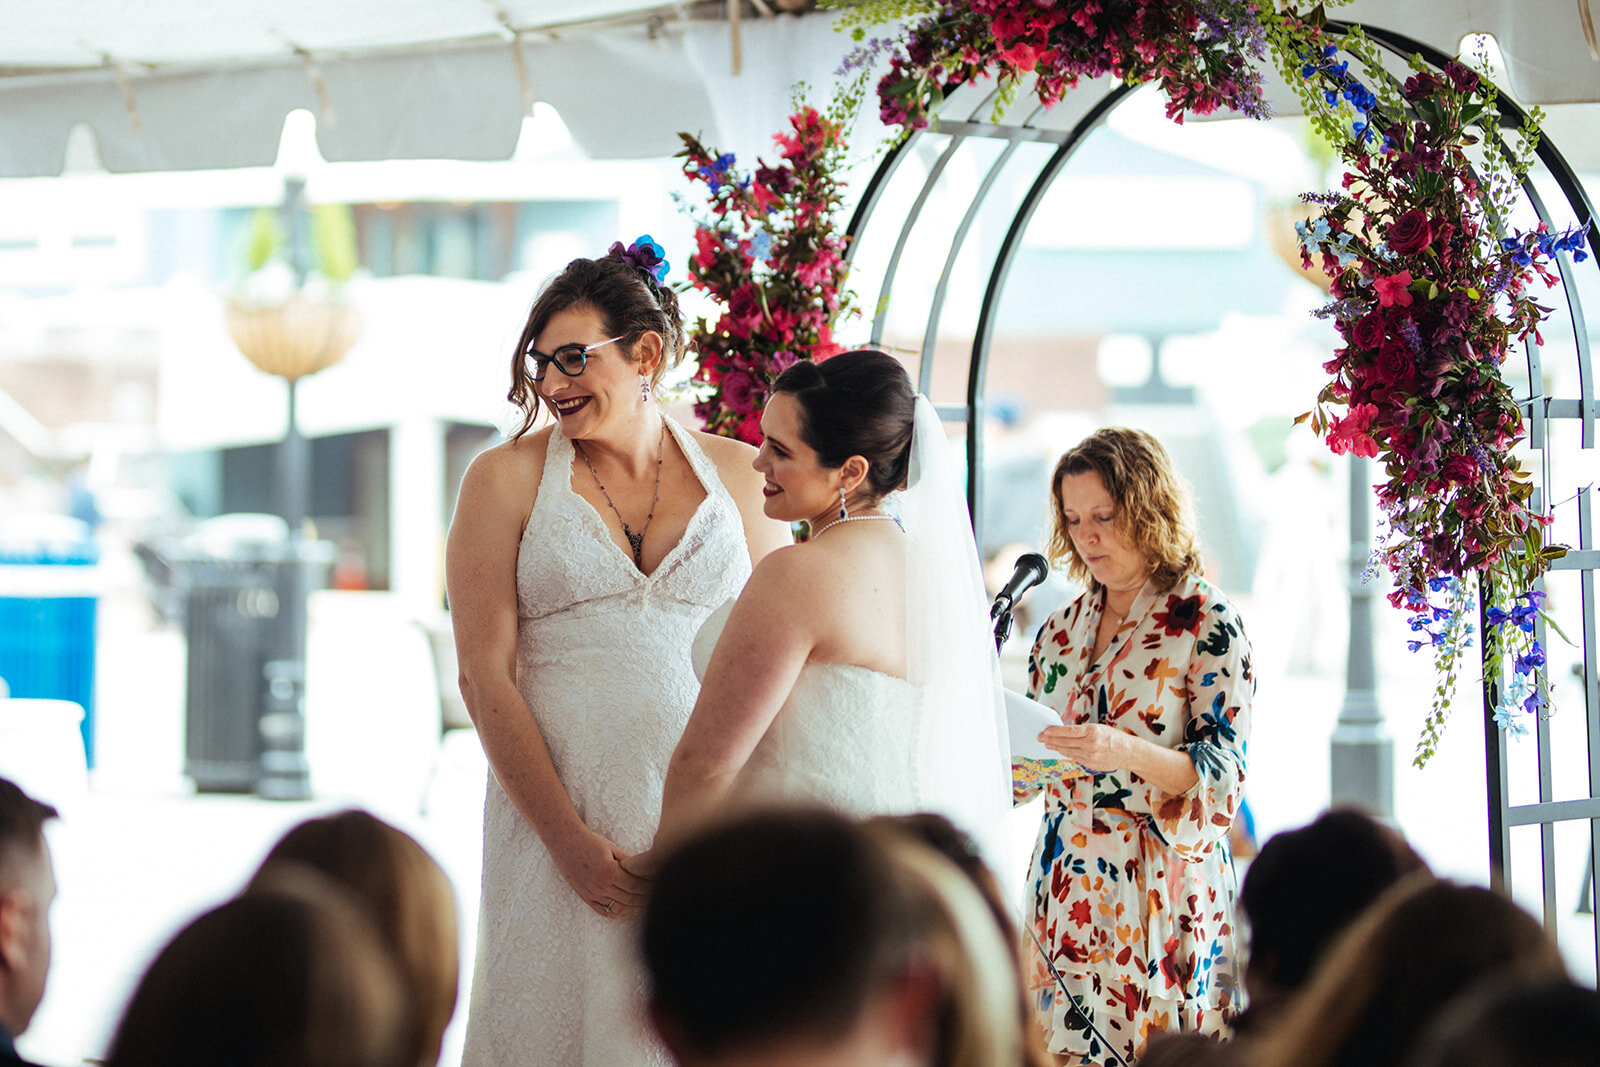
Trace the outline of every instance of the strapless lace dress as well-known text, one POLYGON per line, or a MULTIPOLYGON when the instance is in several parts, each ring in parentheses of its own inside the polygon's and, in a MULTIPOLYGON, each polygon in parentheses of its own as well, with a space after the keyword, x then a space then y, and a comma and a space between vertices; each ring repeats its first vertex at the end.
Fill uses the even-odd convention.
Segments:
MULTIPOLYGON (((680 542, 649 576, 610 537, 600 515, 572 489, 573 446, 557 427, 551 437, 542 482, 519 549, 516 570, 518 613, 517 686, 533 712, 562 781, 585 824, 632 853, 649 847, 658 822, 666 766, 699 693, 688 650, 707 613, 739 592, 751 570, 739 511, 690 433, 669 420, 670 428, 707 493, 680 542)), ((544 844, 512 805, 491 773, 487 785, 479 936, 463 1062, 466 1067, 666 1064, 666 1054, 648 1038, 640 1013, 645 979, 634 953, 635 924, 596 916, 565 883, 544 844)))
MULTIPOLYGON (((923 749, 923 691, 903 679, 854 665, 808 661, 802 668, 787 700, 752 754, 735 787, 733 804, 816 802, 855 816, 910 813, 924 810, 927 792, 917 754, 923 749)), ((702 678, 732 606, 729 602, 712 613, 693 642, 694 668, 702 678)))

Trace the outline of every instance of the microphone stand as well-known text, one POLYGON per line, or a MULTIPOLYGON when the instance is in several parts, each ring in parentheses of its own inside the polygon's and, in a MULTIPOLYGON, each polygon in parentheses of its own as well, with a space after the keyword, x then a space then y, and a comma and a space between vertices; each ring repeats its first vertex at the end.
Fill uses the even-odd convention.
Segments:
POLYGON ((994 623, 994 635, 997 652, 1001 650, 1010 637, 1014 626, 1013 608, 1014 604, 1011 598, 1001 594, 994 602, 991 609, 991 617, 994 623))

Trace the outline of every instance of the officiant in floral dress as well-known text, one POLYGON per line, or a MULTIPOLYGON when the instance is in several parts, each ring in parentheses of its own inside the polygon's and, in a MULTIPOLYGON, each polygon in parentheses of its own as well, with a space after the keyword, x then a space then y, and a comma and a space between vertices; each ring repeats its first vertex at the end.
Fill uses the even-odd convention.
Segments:
POLYGON ((1087 590, 1044 622, 1030 657, 1030 696, 1061 713, 1063 725, 1043 730, 1040 741, 1095 773, 1045 783, 1045 809, 1031 870, 1027 978, 1049 1047, 1063 1064, 1115 1064, 1137 1058, 1153 1031, 1182 1030, 1222 1035, 1238 1008, 1241 985, 1234 903, 1236 884, 1227 837, 1241 800, 1254 680, 1251 651, 1237 612, 1201 575, 1201 555, 1182 486, 1161 443, 1143 431, 1110 427, 1096 432, 1062 457, 1054 470, 1051 553, 1087 590))

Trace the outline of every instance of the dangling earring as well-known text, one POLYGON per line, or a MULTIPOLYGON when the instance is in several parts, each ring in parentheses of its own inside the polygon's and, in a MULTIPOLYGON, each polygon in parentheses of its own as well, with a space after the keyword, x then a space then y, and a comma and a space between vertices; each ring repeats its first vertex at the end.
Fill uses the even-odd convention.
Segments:
POLYGON ((847 500, 845 492, 841 485, 839 492, 840 500, 839 520, 844 520, 848 517, 847 506, 847 500))
POLYGON ((648 378, 641 378, 641 389, 640 394, 642 403, 648 403, 651 398, 651 386, 648 378))

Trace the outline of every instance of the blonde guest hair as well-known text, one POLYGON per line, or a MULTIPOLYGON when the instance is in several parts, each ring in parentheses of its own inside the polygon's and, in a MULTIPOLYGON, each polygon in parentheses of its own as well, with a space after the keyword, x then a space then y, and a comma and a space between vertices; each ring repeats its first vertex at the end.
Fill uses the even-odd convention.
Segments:
MULTIPOLYGON (((1009 973, 1019 979, 1023 974, 1021 955, 1022 936, 1000 883, 981 856, 974 841, 942 814, 924 813, 872 816, 862 823, 870 832, 897 835, 931 849, 967 878, 983 899, 1009 959, 1009 973)), ((1021 1047, 1018 1059, 1004 1061, 1016 1067, 1051 1067, 1056 1061, 1045 1049, 1043 1031, 1035 1025, 1032 1002, 1019 981, 1015 981, 1015 1014, 1021 1025, 1021 1047)))
POLYGON ((409 1067, 412 1061, 402 1039, 409 1006, 394 958, 350 894, 332 880, 307 868, 285 865, 245 893, 201 915, 172 938, 145 971, 127 1005, 103 1061, 106 1067, 193 1067, 198 1064, 226 1064, 230 1067, 409 1067))
POLYGON ((920 948, 940 980, 942 999, 937 1017, 937 1039, 932 1064, 936 1067, 1004 1067, 1027 1062, 1023 1023, 1016 1009, 1020 996, 1020 976, 994 919, 988 903, 971 878, 930 846, 907 837, 902 831, 867 825, 868 832, 879 839, 927 913, 920 948))
POLYGON ((1558 946, 1535 919, 1502 894, 1482 887, 1462 886, 1420 872, 1393 886, 1353 923, 1328 952, 1307 985, 1286 1010, 1278 1026, 1263 1037, 1250 1061, 1253 1067, 1383 1067, 1405 1063, 1420 1032, 1447 1002, 1482 978, 1493 974, 1537 979, 1565 977, 1566 971, 1558 946))
POLYGON ((443 1035, 457 1005, 459 976, 457 914, 454 890, 442 868, 412 836, 363 810, 349 810, 305 821, 290 830, 271 850, 251 882, 251 888, 277 881, 283 871, 308 867, 338 884, 364 912, 397 961, 410 1003, 406 1018, 410 1053, 406 1061, 424 1067, 438 1063, 443 1035))
POLYGON ((1156 438, 1145 431, 1124 427, 1106 427, 1095 432, 1060 457, 1052 476, 1053 515, 1047 553, 1055 566, 1066 564, 1069 576, 1092 589, 1099 587, 1068 535, 1062 496, 1063 476, 1096 473, 1115 504, 1114 526, 1118 534, 1150 562, 1151 581, 1157 590, 1168 590, 1181 579, 1202 573, 1200 546, 1191 513, 1189 494, 1172 466, 1168 453, 1156 438))

